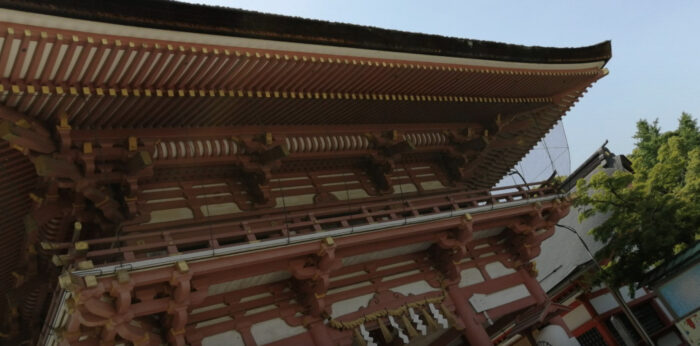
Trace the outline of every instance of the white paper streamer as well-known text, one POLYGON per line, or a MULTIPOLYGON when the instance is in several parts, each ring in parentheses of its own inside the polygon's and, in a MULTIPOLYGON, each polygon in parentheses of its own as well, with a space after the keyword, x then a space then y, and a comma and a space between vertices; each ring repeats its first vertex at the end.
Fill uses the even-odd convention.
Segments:
POLYGON ((448 321, 446 319, 435 306, 431 303, 430 302, 429 307, 429 308, 433 316, 438 323, 439 324, 444 328, 442 329, 447 329, 449 325, 448 321))
POLYGON ((420 317, 415 312, 414 310, 411 306, 409 309, 409 314, 412 320, 416 325, 418 330, 420 331, 423 336, 427 336, 427 328, 420 317))
POLYGON ((398 324, 393 317, 394 316, 389 316, 389 320, 390 324, 393 328, 397 330, 399 338, 402 340, 404 344, 408 344, 410 340, 408 336, 406 335, 398 324))
POLYGON ((370 331, 367 331, 363 323, 360 326, 360 333, 364 339, 367 343, 367 346, 378 346, 374 341, 369 332, 370 331))

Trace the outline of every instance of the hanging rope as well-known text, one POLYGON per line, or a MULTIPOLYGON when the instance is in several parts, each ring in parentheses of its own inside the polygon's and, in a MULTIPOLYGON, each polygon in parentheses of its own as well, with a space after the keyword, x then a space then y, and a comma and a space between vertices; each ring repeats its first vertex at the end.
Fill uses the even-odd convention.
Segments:
POLYGON ((341 321, 334 319, 329 320, 328 325, 336 329, 343 330, 351 330, 357 328, 363 323, 375 321, 381 318, 391 316, 398 317, 409 314, 409 309, 411 308, 418 309, 426 307, 430 304, 442 304, 445 298, 445 294, 441 296, 425 299, 422 301, 414 302, 405 304, 395 309, 388 309, 380 310, 351 321, 341 321))

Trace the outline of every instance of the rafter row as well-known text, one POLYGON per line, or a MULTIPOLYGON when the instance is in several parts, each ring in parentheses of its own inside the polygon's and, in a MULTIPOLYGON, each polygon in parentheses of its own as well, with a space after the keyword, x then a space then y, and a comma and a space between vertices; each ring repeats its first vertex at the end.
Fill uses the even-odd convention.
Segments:
POLYGON ((18 85, 6 86, 0 83, 0 93, 7 92, 14 95, 47 95, 98 96, 125 97, 129 96, 136 97, 216 97, 249 98, 304 99, 324 99, 382 101, 446 102, 481 103, 550 103, 554 100, 550 97, 520 97, 516 98, 500 97, 459 96, 437 95, 416 95, 394 94, 321 92, 277 91, 243 90, 223 90, 163 89, 113 88, 85 87, 79 88, 42 85, 37 87, 30 85, 25 87, 18 85))

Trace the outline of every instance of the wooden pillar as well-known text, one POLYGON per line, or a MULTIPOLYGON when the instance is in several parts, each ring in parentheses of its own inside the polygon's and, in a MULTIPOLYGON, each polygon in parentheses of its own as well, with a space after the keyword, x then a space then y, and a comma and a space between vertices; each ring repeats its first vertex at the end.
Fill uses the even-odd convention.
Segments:
POLYGON ((452 285, 447 288, 451 299, 455 305, 457 314, 463 322, 465 326, 463 334, 467 339, 470 345, 492 345, 490 338, 481 324, 476 319, 476 314, 472 308, 468 303, 467 299, 456 285, 452 285))
POLYGON ((311 335, 315 345, 321 346, 322 345, 332 345, 333 343, 328 333, 328 331, 323 321, 318 321, 310 324, 310 329, 311 335))
POLYGON ((238 329, 239 333, 240 333, 245 345, 257 345, 257 343, 254 338, 250 329, 251 325, 246 325, 244 326, 240 326, 238 329))
POLYGON ((542 304, 546 302, 548 298, 546 294, 539 283, 536 279, 536 277, 532 276, 530 272, 525 269, 518 269, 523 279, 523 283, 526 287, 532 296, 536 300, 537 304, 542 304))

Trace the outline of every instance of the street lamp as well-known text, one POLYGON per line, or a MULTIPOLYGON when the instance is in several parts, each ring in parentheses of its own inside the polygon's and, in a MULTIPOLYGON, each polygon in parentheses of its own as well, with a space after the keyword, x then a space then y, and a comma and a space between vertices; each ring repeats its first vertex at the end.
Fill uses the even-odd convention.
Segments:
MULTIPOLYGON (((610 290, 614 298, 621 307, 623 311, 636 331, 647 345, 654 346, 653 342, 627 304, 621 295, 618 288, 611 285, 606 282, 606 284, 610 290)), ((573 228, 569 226, 560 224, 556 224, 556 226, 563 228, 575 234, 596 266, 599 271, 602 271, 603 269, 598 262, 579 233, 573 228)))

